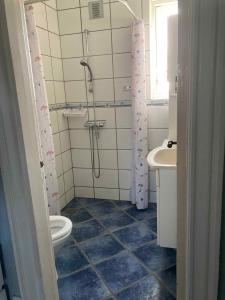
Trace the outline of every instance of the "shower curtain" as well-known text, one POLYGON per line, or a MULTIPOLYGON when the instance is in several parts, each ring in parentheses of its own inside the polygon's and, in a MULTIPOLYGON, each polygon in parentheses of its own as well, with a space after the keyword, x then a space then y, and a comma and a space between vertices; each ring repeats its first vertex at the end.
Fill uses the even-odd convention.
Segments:
POLYGON ((132 129, 133 151, 133 167, 132 182, 131 199, 132 203, 136 205, 138 209, 144 209, 148 207, 148 167, 146 159, 148 153, 147 126, 147 109, 145 101, 146 99, 146 93, 145 48, 145 35, 144 22, 141 20, 133 23, 132 26, 132 82, 131 84, 132 98, 133 130, 132 129))
POLYGON ((58 203, 59 197, 57 179, 55 157, 53 140, 50 119, 49 109, 44 77, 42 61, 39 44, 38 36, 36 28, 34 15, 33 11, 33 7, 30 5, 26 5, 25 8, 27 28, 30 49, 30 53, 33 75, 33 81, 34 83, 36 112, 39 131, 40 148, 40 161, 43 162, 42 174, 43 178, 43 185, 46 190, 47 194, 48 203, 49 209, 50 214, 59 214, 59 205, 58 203))

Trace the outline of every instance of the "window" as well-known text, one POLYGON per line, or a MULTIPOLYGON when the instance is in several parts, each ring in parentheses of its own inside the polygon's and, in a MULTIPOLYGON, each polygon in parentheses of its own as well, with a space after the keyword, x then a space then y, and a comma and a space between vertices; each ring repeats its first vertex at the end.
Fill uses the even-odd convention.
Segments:
POLYGON ((172 1, 152 0, 152 25, 153 23, 151 34, 151 100, 160 100, 169 99, 169 83, 167 77, 167 66, 168 44, 168 19, 169 17, 178 13, 178 7, 177 2, 172 1))

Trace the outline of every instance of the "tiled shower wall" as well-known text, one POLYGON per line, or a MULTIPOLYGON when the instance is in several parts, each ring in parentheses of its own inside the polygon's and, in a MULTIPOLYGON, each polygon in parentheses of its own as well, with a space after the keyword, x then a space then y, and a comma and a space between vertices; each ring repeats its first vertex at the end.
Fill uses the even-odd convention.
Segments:
MULTIPOLYGON (((125 91, 124 87, 129 86, 131 81, 131 70, 130 61, 131 43, 130 26, 132 18, 126 9, 116 1, 104 1, 104 18, 95 20, 89 20, 87 0, 57 0, 57 5, 52 1, 47 1, 45 7, 47 18, 50 4, 55 11, 57 6, 58 17, 57 45, 59 37, 61 45, 61 56, 57 57, 60 62, 60 73, 63 77, 47 79, 49 99, 50 104, 68 102, 66 103, 92 104, 93 96, 88 91, 87 75, 80 65, 80 61, 86 54, 84 37, 82 33, 86 28, 90 31, 89 38, 90 63, 93 70, 95 81, 95 100, 98 104, 107 102, 116 104, 124 100, 131 100, 129 91, 125 91), (55 86, 59 81, 62 88, 60 93, 55 86), (61 71, 61 61, 63 66, 61 71)), ((93 197, 128 200, 129 196, 132 162, 131 139, 131 108, 125 106, 96 108, 97 118, 106 120, 106 126, 101 130, 99 143, 101 163, 101 179, 95 179, 92 174, 90 144, 88 130, 83 127, 86 120, 93 119, 93 109, 89 108, 87 115, 83 117, 69 118, 69 125, 70 139, 66 138, 66 144, 71 147, 75 192, 75 196, 93 197)), ((149 118, 149 150, 159 146, 168 135, 168 106, 148 106, 149 118)), ((66 120, 59 111, 51 112, 54 133, 55 147, 58 148, 57 161, 57 172, 65 191, 64 169, 62 165, 64 153, 69 152, 62 141, 61 134, 68 136, 68 129, 66 120)), ((146 25, 146 66, 148 87, 147 92, 147 99, 150 99, 149 42, 149 0, 127 0, 139 17, 143 17, 146 25)), ((154 172, 150 172, 150 183, 149 188, 150 200, 154 202, 156 189, 154 172)), ((50 57, 54 66, 55 56, 50 51, 50 57)), ((45 73, 49 73, 49 68, 45 66, 45 73)), ((47 27, 48 35, 53 32, 47 27)), ((64 196, 64 203, 69 199, 64 196)), ((67 171, 71 174, 71 168, 67 171)))
MULTIPOLYGON (((34 4, 34 12, 38 33, 44 69, 45 80, 49 104, 64 103, 66 101, 65 97, 64 78, 62 64, 61 49, 59 31, 57 10, 56 9, 56 1, 51 0, 49 2, 34 4)), ((62 114, 62 110, 58 110, 50 112, 52 126, 52 130, 56 156, 56 161, 58 182, 60 197, 60 206, 63 207, 74 197, 74 189, 72 165, 71 149, 68 126, 68 122, 67 118, 64 118, 62 114)))

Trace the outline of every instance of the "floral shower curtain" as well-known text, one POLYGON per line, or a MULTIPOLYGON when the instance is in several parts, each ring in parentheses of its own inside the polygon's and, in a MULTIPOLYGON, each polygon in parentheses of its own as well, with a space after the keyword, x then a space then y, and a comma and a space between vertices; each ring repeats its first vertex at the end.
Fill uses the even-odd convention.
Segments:
POLYGON ((30 50, 31 61, 32 65, 34 87, 35 93, 36 103, 36 109, 38 125, 39 129, 40 149, 40 159, 43 163, 42 173, 43 179, 43 185, 46 190, 47 194, 48 203, 50 214, 58 214, 59 212, 58 198, 59 198, 57 179, 55 157, 53 140, 50 121, 50 117, 46 90, 44 78, 43 68, 38 37, 33 10, 33 7, 30 5, 26 5, 25 8, 27 28, 30 50))
POLYGON ((148 153, 147 126, 147 109, 145 101, 146 97, 146 93, 145 48, 145 35, 144 22, 141 20, 133 23, 132 26, 132 82, 131 86, 132 96, 133 129, 132 133, 133 147, 133 166, 131 199, 132 203, 136 205, 138 209, 144 209, 148 207, 148 167, 146 158, 148 153))

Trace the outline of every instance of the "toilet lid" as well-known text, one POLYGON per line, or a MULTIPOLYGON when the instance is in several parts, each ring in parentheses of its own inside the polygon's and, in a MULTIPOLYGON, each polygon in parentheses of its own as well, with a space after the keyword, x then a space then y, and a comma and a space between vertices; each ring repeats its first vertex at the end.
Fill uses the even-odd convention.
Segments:
POLYGON ((50 216, 50 225, 52 240, 55 240, 53 241, 60 239, 66 235, 71 232, 72 228, 72 224, 71 220, 65 217, 61 216, 50 216))

